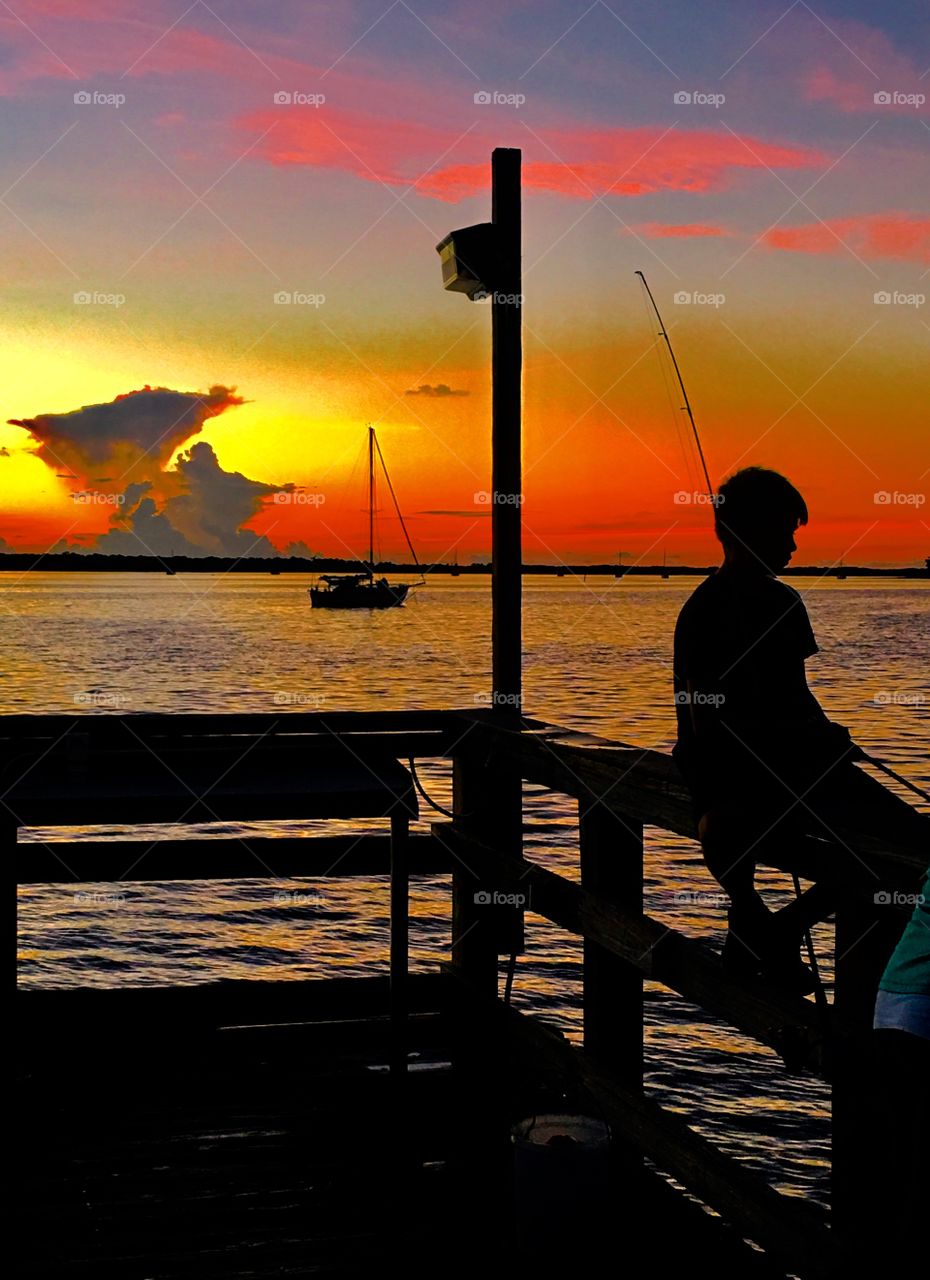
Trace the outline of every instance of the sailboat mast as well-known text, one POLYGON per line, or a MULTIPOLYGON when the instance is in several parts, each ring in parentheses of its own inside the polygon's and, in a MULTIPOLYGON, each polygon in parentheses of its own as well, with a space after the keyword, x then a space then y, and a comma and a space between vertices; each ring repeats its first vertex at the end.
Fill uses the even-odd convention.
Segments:
POLYGON ((373 579, 374 560, 373 556, 374 520, 374 428, 369 425, 369 546, 369 580, 373 579))

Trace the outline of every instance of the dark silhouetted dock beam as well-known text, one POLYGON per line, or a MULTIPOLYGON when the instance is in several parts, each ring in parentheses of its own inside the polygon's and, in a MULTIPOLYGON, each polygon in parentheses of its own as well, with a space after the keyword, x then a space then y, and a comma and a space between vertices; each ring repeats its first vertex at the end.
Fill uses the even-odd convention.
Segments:
POLYGON ((492 218, 498 255, 492 299, 493 418, 492 423, 492 573, 493 706, 516 717, 522 706, 522 337, 522 256, 521 153, 518 149, 498 148, 492 153, 492 218))

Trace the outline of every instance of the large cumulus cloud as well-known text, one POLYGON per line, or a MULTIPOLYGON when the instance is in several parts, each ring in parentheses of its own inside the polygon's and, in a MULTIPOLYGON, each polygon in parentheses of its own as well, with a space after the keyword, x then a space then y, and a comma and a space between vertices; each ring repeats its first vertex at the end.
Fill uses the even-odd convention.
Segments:
POLYGON ((72 471, 88 479, 106 476, 110 483, 142 480, 161 471, 181 444, 200 432, 206 421, 245 401, 232 389, 218 384, 205 393, 146 387, 117 396, 113 401, 86 406, 61 414, 40 414, 32 418, 10 419, 10 424, 26 428, 38 443, 35 453, 58 472, 72 471))
POLYGON ((267 538, 242 527, 260 512, 266 498, 285 486, 272 485, 223 469, 212 446, 205 441, 195 442, 178 456, 174 467, 167 466, 179 448, 200 432, 207 420, 244 401, 233 388, 214 386, 206 393, 146 387, 102 404, 85 406, 72 412, 9 420, 32 435, 35 453, 59 474, 66 475, 81 487, 112 495, 113 509, 109 530, 92 541, 82 540, 82 549, 117 554, 259 556, 279 554, 267 538))

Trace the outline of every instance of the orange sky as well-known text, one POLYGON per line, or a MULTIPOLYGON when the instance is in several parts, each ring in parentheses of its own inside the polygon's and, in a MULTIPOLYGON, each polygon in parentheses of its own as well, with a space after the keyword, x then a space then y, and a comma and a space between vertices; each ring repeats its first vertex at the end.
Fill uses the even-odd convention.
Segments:
MULTIPOLYGON (((832 34, 799 9, 758 40, 770 22, 738 5, 676 42, 673 24, 642 9, 632 42, 604 10, 573 27, 567 5, 481 9, 425 5, 426 31, 397 12, 369 34, 363 5, 329 7, 324 31, 300 6, 246 7, 235 31, 198 12, 172 27, 166 6, 46 0, 31 5, 28 29, 0 12, 0 31, 10 52, 0 84, 4 132, 13 141, 4 164, 5 302, 1 333, 0 544, 39 553, 64 544, 121 549, 232 554, 297 545, 325 555, 365 555, 364 486, 357 465, 368 421, 375 424, 421 559, 487 559, 489 466, 489 308, 442 292, 434 245, 448 229, 488 218, 490 147, 521 146, 525 181, 525 547, 527 561, 711 561, 716 554, 706 505, 689 499, 702 489, 679 398, 633 271, 646 270, 687 382, 714 481, 751 462, 780 468, 805 492, 812 515, 797 557, 802 562, 918 563, 930 550, 930 450, 927 431, 930 246, 925 157, 929 121, 910 31, 876 15, 830 21, 832 34), (186 434, 160 414, 213 388, 237 390, 186 434)), ((405 552, 396 523, 385 508, 380 543, 386 557, 405 552)))

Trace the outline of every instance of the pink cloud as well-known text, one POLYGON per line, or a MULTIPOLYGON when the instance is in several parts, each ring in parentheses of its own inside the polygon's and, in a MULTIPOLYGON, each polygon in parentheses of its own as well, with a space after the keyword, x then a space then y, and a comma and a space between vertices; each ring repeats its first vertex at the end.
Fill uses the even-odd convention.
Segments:
MULTIPOLYGON (((741 138, 716 130, 662 132, 656 128, 638 128, 553 130, 548 133, 548 148, 531 143, 526 149, 523 173, 525 187, 581 199, 607 194, 634 196, 664 190, 699 192, 723 189, 739 171, 763 168, 813 168, 825 163, 823 154, 811 148, 775 144, 753 137, 741 138)), ((324 109, 258 111, 240 121, 241 126, 258 133, 271 129, 256 150, 270 164, 333 168, 392 185, 413 185, 420 194, 451 202, 488 190, 487 153, 498 140, 472 131, 457 144, 469 158, 433 170, 434 159, 455 148, 457 137, 450 129, 358 113, 324 109)))
POLYGON ((925 107, 927 99, 927 87, 921 84, 918 74, 910 67, 886 72, 878 81, 864 73, 854 76, 840 74, 826 66, 819 66, 807 74, 803 84, 803 90, 806 101, 831 103, 845 113, 866 112, 878 114, 891 112, 915 114, 925 107))
POLYGON ((923 263, 930 262, 930 218, 922 218, 903 213, 888 213, 834 219, 820 223, 812 223, 790 228, 778 228, 768 231, 763 238, 763 243, 775 249, 814 254, 834 254, 844 251, 844 243, 864 259, 895 258, 923 263))

